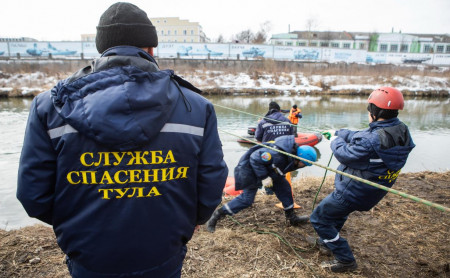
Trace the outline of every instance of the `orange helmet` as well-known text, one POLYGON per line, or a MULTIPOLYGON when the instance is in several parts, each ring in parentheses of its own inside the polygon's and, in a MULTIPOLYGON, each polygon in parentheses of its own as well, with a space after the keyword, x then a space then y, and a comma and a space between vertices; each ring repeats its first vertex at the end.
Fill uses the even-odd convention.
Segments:
POLYGON ((372 103, 379 108, 389 110, 403 110, 404 105, 404 101, 402 93, 398 90, 394 88, 390 87, 382 87, 373 91, 370 95, 368 99, 368 103, 372 103))

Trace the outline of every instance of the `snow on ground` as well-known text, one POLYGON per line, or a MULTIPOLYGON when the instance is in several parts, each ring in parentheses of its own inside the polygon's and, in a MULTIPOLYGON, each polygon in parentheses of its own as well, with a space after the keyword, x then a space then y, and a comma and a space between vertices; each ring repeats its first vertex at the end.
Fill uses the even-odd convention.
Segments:
POLYGON ((182 76, 195 85, 205 90, 213 88, 230 89, 250 89, 288 91, 306 92, 319 91, 323 91, 325 85, 328 90, 335 91, 350 90, 354 91, 367 90, 371 90, 383 86, 393 86, 402 90, 417 91, 446 91, 450 93, 450 83, 449 78, 443 77, 435 77, 414 75, 409 77, 401 76, 382 77, 374 76, 353 76, 331 75, 319 75, 305 76, 300 73, 259 74, 251 75, 244 73, 239 73, 235 74, 204 71, 206 72, 198 71, 193 74, 187 74, 182 76))
POLYGON ((18 90, 21 95, 25 96, 30 95, 36 92, 43 92, 51 88, 57 84, 58 80, 57 76, 50 76, 45 73, 41 72, 28 73, 12 74, 7 74, 0 71, 0 92, 8 93, 14 90, 18 90))
MULTIPOLYGON (((450 95, 450 82, 448 77, 439 77, 415 75, 409 76, 392 76, 388 77, 374 76, 353 76, 331 75, 316 75, 306 76, 299 72, 293 73, 278 72, 274 74, 260 73, 256 72, 252 74, 242 72, 233 74, 219 71, 203 71, 200 70, 180 75, 190 82, 201 89, 206 90, 214 88, 236 90, 255 89, 263 91, 266 90, 277 90, 281 92, 319 92, 324 90, 335 91, 351 90, 349 91, 371 90, 381 86, 392 86, 401 90, 418 91, 447 91, 450 95)), ((27 95, 33 92, 49 90, 58 82, 59 78, 65 78, 65 76, 59 77, 40 72, 16 74, 9 74, 0 72, 0 92, 8 92, 16 89, 23 95, 27 95)))

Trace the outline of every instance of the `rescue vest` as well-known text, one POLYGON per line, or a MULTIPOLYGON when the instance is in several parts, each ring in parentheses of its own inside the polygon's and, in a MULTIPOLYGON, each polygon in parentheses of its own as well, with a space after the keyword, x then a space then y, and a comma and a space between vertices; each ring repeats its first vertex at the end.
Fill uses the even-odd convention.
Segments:
POLYGON ((301 109, 297 108, 296 109, 292 108, 291 108, 288 118, 291 123, 293 124, 297 124, 299 120, 297 116, 298 113, 301 113, 301 109))

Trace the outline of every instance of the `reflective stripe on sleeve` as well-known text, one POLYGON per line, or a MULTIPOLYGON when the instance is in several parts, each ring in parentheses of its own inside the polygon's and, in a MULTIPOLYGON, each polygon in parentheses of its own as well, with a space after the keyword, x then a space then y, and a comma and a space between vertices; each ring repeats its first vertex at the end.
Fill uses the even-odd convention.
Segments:
POLYGON ((370 162, 373 163, 379 162, 383 162, 384 161, 380 158, 378 159, 370 159, 370 162))
POLYGON ((69 133, 77 133, 78 131, 68 124, 57 128, 56 128, 48 130, 47 132, 50 138, 53 139, 57 138, 69 133))
POLYGON ((275 171, 276 172, 280 175, 283 176, 284 174, 278 167, 277 168, 275 164, 272 164, 272 167, 275 171))
POLYGON ((204 132, 204 128, 197 127, 189 125, 180 124, 166 123, 162 129, 161 128, 161 132, 168 132, 181 133, 185 133, 199 136, 203 136, 204 132))

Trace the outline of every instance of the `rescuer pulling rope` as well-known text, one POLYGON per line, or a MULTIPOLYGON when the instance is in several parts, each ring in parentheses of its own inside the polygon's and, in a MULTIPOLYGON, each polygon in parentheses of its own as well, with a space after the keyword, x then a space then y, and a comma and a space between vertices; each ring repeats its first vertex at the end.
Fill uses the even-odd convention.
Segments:
POLYGON ((262 187, 262 180, 270 176, 273 181, 273 190, 279 200, 282 202, 285 213, 286 220, 292 225, 296 226, 308 222, 309 215, 297 216, 294 210, 294 201, 291 187, 284 174, 312 164, 283 154, 277 151, 277 149, 293 154, 313 162, 317 161, 317 154, 313 147, 307 146, 296 146, 293 134, 276 138, 274 143, 265 143, 265 145, 272 147, 271 149, 258 145, 251 148, 242 156, 238 164, 234 170, 236 190, 244 189, 242 193, 231 201, 215 211, 211 218, 207 221, 207 230, 214 233, 217 222, 226 215, 233 215, 246 208, 252 205, 258 189, 262 187))
MULTIPOLYGON (((402 110, 404 106, 403 94, 398 90, 390 87, 381 87, 370 94, 368 101, 369 128, 362 131, 352 131, 343 129, 323 135, 329 138, 329 135, 333 135, 331 139, 331 148, 336 158, 341 164, 337 170, 374 182, 378 183, 390 188, 395 182, 401 169, 405 164, 410 151, 415 147, 409 132, 408 127, 397 118, 398 110, 402 110)), ((353 211, 368 211, 378 203, 388 192, 368 185, 362 182, 336 173, 335 180, 335 190, 323 200, 312 213, 310 221, 319 236, 317 242, 320 248, 327 249, 334 255, 335 259, 331 261, 323 262, 321 266, 334 272, 343 272, 352 271, 357 268, 357 264, 349 245, 346 239, 342 238, 339 233, 348 217, 353 211)))

